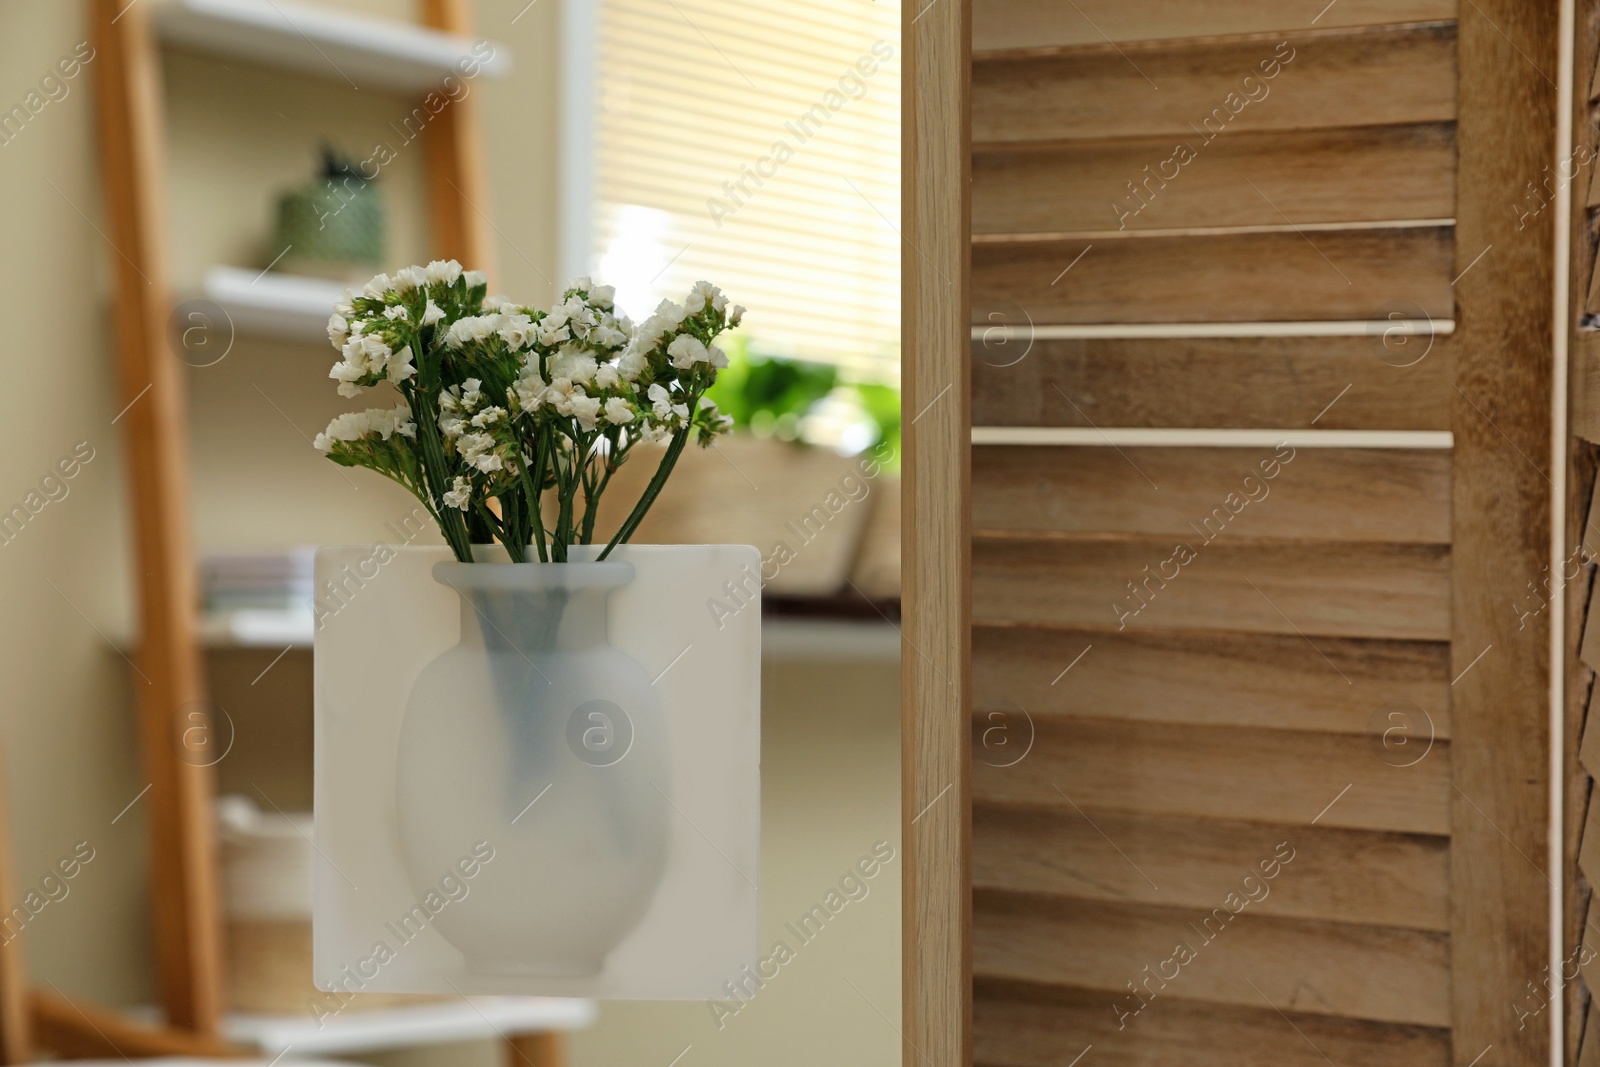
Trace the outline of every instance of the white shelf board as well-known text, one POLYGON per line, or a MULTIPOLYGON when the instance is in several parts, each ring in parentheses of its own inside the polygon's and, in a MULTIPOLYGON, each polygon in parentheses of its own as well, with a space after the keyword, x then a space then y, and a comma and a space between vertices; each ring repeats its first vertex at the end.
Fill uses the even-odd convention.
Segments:
POLYGON ((1014 446, 1271 448, 1286 444, 1294 448, 1385 449, 1448 450, 1454 448, 1452 431, 1383 431, 1292 429, 1188 429, 1166 428, 976 426, 971 429, 971 444, 979 446, 1014 446))
MULTIPOLYGON (((779 662, 897 662, 901 652, 901 633, 887 620, 853 620, 775 617, 764 620, 762 630, 762 655, 765 660, 779 662)), ((279 651, 291 648, 311 648, 314 643, 314 617, 310 612, 272 609, 255 609, 203 615, 200 630, 203 644, 210 649, 255 648, 279 651)))
POLYGON ((467 998, 396 1008, 351 1010, 319 1020, 308 1012, 285 1015, 232 1014, 225 1019, 224 1032, 228 1039, 272 1056, 288 1053, 298 1057, 399 1048, 494 1038, 518 1033, 579 1029, 592 1025, 598 1012, 594 1001, 584 999, 496 996, 467 998))
POLYGON ((200 639, 207 648, 260 648, 283 649, 287 647, 311 648, 314 643, 315 622, 313 612, 284 609, 247 609, 224 612, 207 612, 202 615, 200 623, 200 639))
POLYGON ((156 8, 155 21, 161 39, 168 43, 328 78, 357 88, 420 93, 441 88, 447 74, 462 79, 461 62, 479 63, 478 76, 501 77, 511 70, 510 51, 503 43, 491 42, 492 52, 486 62, 473 54, 474 40, 399 21, 328 10, 286 0, 164 0, 156 8))
POLYGON ((762 654, 764 660, 776 662, 850 662, 895 663, 900 661, 902 639, 899 631, 887 620, 865 621, 830 619, 776 617, 763 620, 762 630, 762 654))
POLYGON ((213 266, 206 271, 203 284, 203 296, 225 311, 236 333, 281 337, 327 343, 327 323, 335 305, 341 301, 348 286, 322 279, 248 270, 224 266, 213 266))
POLYGON ((971 340, 992 344, 1037 340, 1106 339, 1239 338, 1272 337, 1297 338, 1352 336, 1380 338, 1446 336, 1454 333, 1455 321, 1448 319, 1384 319, 1380 320, 1331 320, 1309 321, 1172 323, 1114 323, 1047 325, 1008 325, 1002 321, 971 326, 971 340))

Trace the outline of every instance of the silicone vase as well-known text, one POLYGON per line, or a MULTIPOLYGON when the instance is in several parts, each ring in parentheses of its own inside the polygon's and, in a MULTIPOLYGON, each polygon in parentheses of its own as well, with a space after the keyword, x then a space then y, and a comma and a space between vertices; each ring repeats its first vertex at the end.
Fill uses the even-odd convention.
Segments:
POLYGON ((406 873, 419 902, 430 892, 444 902, 430 919, 434 928, 465 956, 468 973, 488 975, 592 976, 644 915, 667 864, 671 788, 664 719, 647 671, 608 642, 608 592, 633 580, 631 563, 505 563, 436 563, 433 578, 460 594, 460 642, 426 665, 413 685, 400 733, 396 779, 398 827, 406 873), (494 852, 468 879, 462 863, 482 841, 494 852))

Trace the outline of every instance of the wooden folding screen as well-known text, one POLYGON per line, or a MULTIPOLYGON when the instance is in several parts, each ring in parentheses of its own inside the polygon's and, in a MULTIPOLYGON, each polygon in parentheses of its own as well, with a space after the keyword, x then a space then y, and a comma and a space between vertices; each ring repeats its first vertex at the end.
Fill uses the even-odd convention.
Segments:
MULTIPOLYGON (((1567 1020, 1565 1058, 1567 1063, 1600 1064, 1600 1027, 1593 995, 1600 987, 1600 915, 1594 914, 1594 887, 1600 880, 1600 806, 1594 803, 1594 778, 1600 774, 1600 718, 1595 715, 1595 670, 1600 667, 1600 620, 1593 598, 1594 561, 1600 557, 1600 513, 1595 503, 1597 459, 1600 455, 1600 333, 1582 324, 1600 311, 1600 295, 1594 291, 1600 188, 1594 184, 1596 150, 1600 148, 1600 82, 1592 77, 1600 50, 1600 5, 1579 1, 1576 14, 1575 68, 1578 73, 1572 105, 1573 151, 1565 167, 1552 169, 1529 192, 1539 199, 1567 198, 1571 206, 1569 371, 1571 430, 1568 457, 1566 544, 1569 552, 1558 573, 1542 574, 1533 591, 1567 610, 1565 653, 1565 823, 1563 882, 1566 917, 1559 962, 1560 978, 1565 980, 1567 1020)), ((1533 991, 1550 998, 1555 981, 1543 975, 1533 991)))
MULTIPOLYGON (((1549 563, 1554 218, 1524 190, 1555 157, 1558 5, 1497 0, 1214 0, 972 1, 971 28, 971 1058, 983 1065, 1091 1064, 1490 1065, 1547 1063, 1549 1021, 1526 996, 1548 962, 1547 771, 1550 612, 1528 594, 1549 563)), ((934 400, 939 334, 926 322, 907 326, 908 413, 934 400)), ((934 295, 948 266, 923 220, 908 215, 907 292, 934 295)), ((936 1043, 915 965, 936 950, 909 941, 934 926, 908 917, 908 1039, 936 1043)), ((938 789, 918 755, 934 704, 908 717, 908 820, 938 789)), ((934 152, 924 143, 907 158, 908 213, 934 152)), ((905 1062, 958 1063, 958 1040, 905 1062)), ((950 25, 954 0, 934 0, 918 18, 950 25)), ((908 73, 908 96, 934 91, 908 73)))

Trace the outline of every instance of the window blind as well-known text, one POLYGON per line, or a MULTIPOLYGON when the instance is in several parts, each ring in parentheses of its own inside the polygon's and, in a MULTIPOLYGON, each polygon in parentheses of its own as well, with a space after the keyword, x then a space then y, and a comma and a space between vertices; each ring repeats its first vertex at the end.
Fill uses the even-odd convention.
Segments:
POLYGON ((677 298, 698 278, 714 280, 749 311, 742 331, 752 352, 831 362, 862 380, 897 380, 899 352, 899 5, 891 0, 865 4, 857 0, 745 0, 734 7, 717 0, 603 0, 597 18, 594 62, 593 195, 589 259, 596 276, 617 287, 618 303, 637 320, 665 296, 677 298))

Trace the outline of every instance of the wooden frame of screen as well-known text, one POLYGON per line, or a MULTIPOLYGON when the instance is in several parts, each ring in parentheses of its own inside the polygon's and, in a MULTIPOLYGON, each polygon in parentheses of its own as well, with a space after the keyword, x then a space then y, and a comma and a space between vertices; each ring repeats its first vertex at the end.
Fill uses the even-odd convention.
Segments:
POLYGON ((902 830, 903 854, 903 1062, 909 1067, 960 1067, 971 1062, 970 687, 970 409, 968 295, 970 215, 970 13, 969 0, 908 0, 903 15, 902 389, 903 393, 903 591, 902 830))
POLYGON ((1560 107, 1556 81, 1560 27, 1556 0, 1474 0, 1459 9, 1458 85, 1456 390, 1452 487, 1452 741, 1451 940, 1453 1061, 1463 1066, 1492 1048, 1488 1061, 1529 1066, 1550 1061, 1550 1030, 1544 1025, 1521 1026, 1511 1004, 1528 981, 1539 982, 1549 958, 1549 878, 1541 866, 1549 835, 1549 760, 1550 612, 1522 624, 1511 606, 1550 563, 1554 483, 1536 458, 1551 455, 1555 233, 1551 217, 1525 223, 1507 203, 1543 177, 1554 156, 1560 107))

